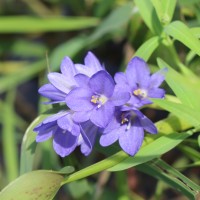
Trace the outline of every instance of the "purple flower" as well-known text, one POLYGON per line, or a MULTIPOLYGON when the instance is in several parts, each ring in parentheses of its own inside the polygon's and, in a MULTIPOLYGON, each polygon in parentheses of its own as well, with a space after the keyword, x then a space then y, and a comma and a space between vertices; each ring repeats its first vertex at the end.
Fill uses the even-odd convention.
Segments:
POLYGON ((73 152, 76 147, 80 145, 81 147, 81 152, 85 155, 89 155, 93 147, 94 142, 96 137, 98 128, 89 122, 86 122, 82 124, 78 124, 73 121, 72 118, 72 112, 70 111, 62 111, 58 113, 51 116, 47 118, 41 123, 38 126, 34 128, 34 131, 38 133, 36 137, 36 142, 42 142, 48 140, 49 138, 53 138, 53 147, 56 153, 62 157, 64 157, 68 155, 72 152, 73 152), (91 133, 92 130, 92 135, 91 133))
POLYGON ((138 110, 136 109, 127 110, 127 108, 125 109, 118 108, 115 112, 115 115, 111 121, 108 125, 104 130, 103 133, 100 138, 100 144, 103 146, 108 146, 112 144, 118 140, 121 147, 125 152, 132 156, 135 155, 140 148, 142 144, 144 137, 144 130, 145 130, 150 133, 155 134, 157 133, 157 130, 153 123, 144 115, 138 110))
POLYGON ((150 75, 150 71, 145 61, 138 57, 134 57, 128 64, 127 68, 125 73, 120 72, 116 74, 114 78, 117 84, 117 87, 122 88, 131 94, 131 98, 129 102, 128 101, 129 106, 138 107, 136 108, 143 106, 143 105, 152 103, 149 98, 163 98, 166 92, 162 89, 158 88, 165 78, 164 73, 166 69, 158 71, 152 75, 150 75))
POLYGON ((114 81, 110 75, 105 71, 99 71, 90 78, 90 79, 85 76, 76 76, 77 82, 85 82, 82 87, 78 87, 74 89, 67 95, 66 99, 66 103, 69 108, 75 112, 73 118, 77 122, 83 122, 89 120, 91 120, 96 126, 104 128, 108 123, 114 114, 115 106, 119 106, 124 104, 129 100, 130 96, 128 92, 125 92, 115 89, 115 85, 114 81))
POLYGON ((50 83, 44 85, 39 89, 39 93, 43 96, 50 99, 51 101, 47 103, 60 103, 65 102, 66 93, 67 95, 71 90, 77 86, 78 86, 78 84, 75 79, 74 76, 78 74, 83 74, 89 77, 90 77, 97 72, 101 70, 104 70, 104 67, 102 67, 98 60, 93 53, 89 52, 88 52, 86 56, 84 61, 86 65, 78 64, 74 64, 70 58, 66 57, 62 60, 60 68, 61 72, 62 73, 52 72, 48 74, 48 79, 50 83))

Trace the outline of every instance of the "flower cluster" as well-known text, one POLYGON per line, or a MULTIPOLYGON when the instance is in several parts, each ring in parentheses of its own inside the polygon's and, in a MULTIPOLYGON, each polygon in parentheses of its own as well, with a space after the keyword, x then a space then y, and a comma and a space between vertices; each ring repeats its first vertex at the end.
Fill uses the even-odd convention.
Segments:
POLYGON ((99 142, 101 146, 109 146, 118 140, 121 147, 125 152, 132 156, 138 151, 142 144, 144 137, 144 130, 155 135, 157 130, 153 123, 139 110, 143 106, 152 103, 150 98, 164 98, 165 91, 159 88, 165 77, 162 69, 151 76, 148 65, 139 57, 132 58, 127 67, 125 73, 121 72, 116 73, 113 80, 111 76, 100 63, 93 53, 88 52, 84 61, 84 65, 80 64, 74 64, 68 56, 63 59, 60 67, 61 73, 53 72, 48 74, 49 83, 43 86, 39 89, 39 93, 50 100, 48 104, 62 103, 66 104, 66 110, 63 110, 47 118, 33 130, 38 133, 36 137, 36 142, 42 142, 53 137, 53 146, 56 153, 62 157, 69 155, 78 145, 84 155, 89 155, 91 152, 98 134, 100 138, 99 142))

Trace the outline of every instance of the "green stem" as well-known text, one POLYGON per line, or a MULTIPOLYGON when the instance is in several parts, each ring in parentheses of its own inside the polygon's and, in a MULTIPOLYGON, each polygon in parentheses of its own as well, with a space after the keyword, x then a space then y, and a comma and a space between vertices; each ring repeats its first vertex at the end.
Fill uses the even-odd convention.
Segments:
MULTIPOLYGON (((121 162, 130 156, 125 153, 126 152, 121 151, 111 156, 110 157, 92 165, 88 167, 74 173, 65 178, 61 184, 62 185, 81 179, 94 174, 110 168, 121 162)), ((149 141, 144 141, 144 145, 143 146, 147 145, 150 141, 151 140, 153 140, 153 138, 149 138, 149 141)), ((171 133, 171 129, 169 130, 167 130, 165 134, 171 133)), ((195 131, 197 130, 195 129, 191 130, 190 129, 191 134, 195 131)), ((173 118, 173 121, 175 121, 173 116, 170 116, 169 119, 173 118)), ((174 129, 179 129, 180 127, 175 124, 175 126, 178 126, 174 129)), ((164 120, 161 120, 160 122, 160 126, 162 125, 162 121, 164 122, 164 120)), ((105 153, 106 155, 106 152, 105 153)))
POLYGON ((122 151, 121 151, 111 156, 110 157, 92 165, 79 171, 72 174, 67 177, 62 181, 61 185, 67 184, 67 183, 75 181, 86 177, 102 171, 112 167, 121 162, 125 159, 129 157, 129 155, 128 155, 122 151))
POLYGON ((7 178, 9 182, 15 179, 18 175, 18 162, 17 147, 15 133, 15 120, 13 110, 14 110, 13 106, 15 95, 14 89, 10 91, 8 91, 4 105, 3 110, 4 115, 3 120, 3 132, 2 136, 3 148, 3 154, 6 168, 7 178))

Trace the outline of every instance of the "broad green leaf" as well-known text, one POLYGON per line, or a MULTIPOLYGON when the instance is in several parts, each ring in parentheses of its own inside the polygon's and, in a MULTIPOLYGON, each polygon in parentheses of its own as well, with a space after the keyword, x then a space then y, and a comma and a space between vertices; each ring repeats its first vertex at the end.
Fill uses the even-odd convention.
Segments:
POLYGON ((166 26, 164 30, 166 34, 167 34, 172 37, 176 40, 180 41, 182 43, 197 54, 198 55, 200 56, 200 50, 199 45, 200 47, 200 41, 196 38, 192 32, 185 24, 180 21, 175 21, 166 26))
POLYGON ((42 61, 38 61, 32 64, 26 64, 29 66, 24 67, 24 68, 9 74, 5 76, 1 77, 0 82, 0 91, 1 93, 9 89, 15 88, 18 85, 25 82, 26 81, 35 76, 40 72, 46 68, 46 65, 44 60, 40 60, 42 61))
POLYGON ((200 80, 198 76, 189 68, 185 65, 180 62, 179 64, 179 68, 180 68, 182 75, 183 73, 183 78, 187 79, 188 82, 188 79, 191 83, 192 90, 193 89, 194 89, 196 90, 192 92, 193 94, 197 92, 199 92, 199 91, 198 87, 199 89, 200 80))
POLYGON ((158 18, 155 10, 150 0, 135 0, 134 2, 139 9, 139 11, 144 21, 148 27, 154 34, 161 35, 162 31, 162 26, 158 18))
POLYGON ((132 3, 128 3, 118 8, 111 13, 95 30, 92 35, 88 38, 88 42, 91 43, 97 40, 102 37, 106 34, 110 33, 114 31, 119 30, 127 23, 131 17, 133 13, 133 7, 132 3))
MULTIPOLYGON (((168 114, 170 115, 166 118, 155 123, 155 124, 157 128, 159 133, 165 134, 169 134, 174 132, 174 131, 178 132, 189 129, 189 128, 193 128, 192 127, 187 121, 180 118, 180 117, 173 114, 168 114)), ((149 135, 147 135, 146 137, 147 139, 149 135)))
POLYGON ((140 47, 136 52, 134 55, 135 56, 136 56, 143 58, 146 62, 152 54, 159 45, 161 41, 161 39, 157 36, 151 38, 150 39, 143 43, 140 47))
POLYGON ((168 184, 173 188, 181 192, 181 194, 185 195, 187 197, 192 200, 198 199, 198 197, 200 194, 200 186, 199 186, 181 173, 171 166, 166 163, 160 159, 155 159, 154 161, 140 165, 136 167, 137 169, 154 177, 158 179, 163 181, 168 184))
POLYGON ((183 104, 176 103, 165 100, 157 99, 152 99, 152 101, 161 107, 177 116, 180 118, 181 118, 189 123, 194 126, 199 126, 200 122, 200 112, 197 110, 183 104))
MULTIPOLYGON (((33 131, 34 127, 35 127, 40 123, 47 117, 57 112, 59 108, 54 108, 43 114, 37 117, 30 125, 27 129, 23 138, 21 147, 20 168, 20 174, 23 174, 29 172, 33 170, 33 165, 35 154, 36 144, 35 140, 36 134, 37 133, 33 131)), ((63 107, 60 107, 60 111, 61 109, 63 107)))
POLYGON ((200 37, 200 27, 195 27, 190 29, 194 36, 199 39, 200 37))
POLYGON ((47 17, 43 18, 39 17, 23 16, 6 16, 2 17, 1 15, 0 20, 0 24, 1 30, 0 28, 0 33, 30 33, 37 32, 58 31, 63 31, 80 30, 86 28, 93 27, 98 25, 99 21, 97 18, 91 17, 47 17))
POLYGON ((12 182, 0 192, 0 199, 3 200, 30 200, 34 199, 45 200, 49 200, 53 199, 53 198, 61 186, 61 182, 63 181, 64 177, 64 176, 56 172, 44 170, 39 170, 37 171, 33 171, 23 175, 18 178, 12 182))
POLYGON ((187 77, 182 75, 181 74, 177 72, 161 59, 158 59, 158 64, 160 68, 164 68, 166 67, 168 68, 168 72, 166 74, 166 81, 170 87, 183 104, 189 107, 196 109, 200 111, 199 103, 200 101, 200 92, 199 87, 200 81, 196 82, 197 80, 197 78, 194 74, 193 76, 191 71, 190 75, 187 71, 187 77))
POLYGON ((130 156, 124 160, 120 163, 108 169, 110 171, 118 171, 127 169, 131 167, 136 166, 143 163, 147 162, 155 158, 157 158, 163 154, 167 152, 176 146, 183 141, 183 140, 191 135, 190 133, 173 133, 171 134, 162 136, 157 139, 151 143, 141 148, 138 152, 134 157, 130 157, 130 156))
POLYGON ((165 25, 169 23, 171 20, 173 16, 176 4, 176 0, 161 0, 163 1, 157 0, 151 0, 152 3, 156 10, 158 16, 161 23, 165 25))
POLYGON ((77 36, 70 40, 66 42, 65 42, 54 49, 50 56, 50 68, 53 72, 54 71, 58 70, 62 60, 65 56, 73 57, 74 56, 82 49, 88 44, 86 42, 87 38, 81 36, 77 36))

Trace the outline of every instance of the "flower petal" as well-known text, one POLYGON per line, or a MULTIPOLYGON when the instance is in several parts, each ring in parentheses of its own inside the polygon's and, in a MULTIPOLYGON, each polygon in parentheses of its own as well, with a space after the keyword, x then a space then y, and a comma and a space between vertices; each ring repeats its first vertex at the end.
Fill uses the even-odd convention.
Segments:
POLYGON ((117 72, 114 77, 114 79, 116 83, 116 84, 120 84, 125 85, 123 84, 128 84, 126 75, 122 72, 117 72))
POLYGON ((157 133, 157 129, 153 122, 144 115, 142 113, 143 117, 139 117, 140 123, 145 130, 150 133, 155 134, 157 133))
POLYGON ((78 123, 84 122, 89 120, 91 113, 91 111, 82 111, 82 112, 77 111, 73 113, 73 117, 72 115, 74 121, 78 123))
POLYGON ((70 154, 76 148, 78 139, 77 136, 73 136, 70 132, 66 131, 63 134, 63 130, 58 128, 58 129, 54 135, 53 143, 53 147, 56 153, 62 157, 64 157, 70 154))
POLYGON ((132 156, 135 155, 140 148, 142 144, 144 136, 144 132, 143 129, 140 124, 138 120, 136 119, 134 124, 132 125, 130 129, 126 130, 123 134, 120 134, 119 141, 119 143, 122 149, 127 153, 132 156))
POLYGON ((150 84, 149 88, 158 87, 159 87, 164 80, 165 78, 166 73, 168 69, 166 68, 164 68, 162 69, 157 72, 153 74, 152 75, 150 78, 150 84))
POLYGON ((131 97, 129 92, 124 91, 123 88, 115 87, 113 95, 111 99, 115 106, 120 106, 128 102, 130 98, 131 97))
POLYGON ((82 87, 87 87, 89 81, 89 77, 83 74, 78 74, 74 76, 74 78, 77 84, 82 87))
POLYGON ((86 56, 84 60, 85 65, 92 69, 94 73, 93 74, 97 72, 98 71, 102 70, 103 69, 99 61, 93 53, 89 51, 86 56))
POLYGON ((94 108, 94 106, 91 101, 91 100, 93 93, 89 90, 85 88, 78 87, 78 88, 73 89, 66 97, 66 103, 68 107, 74 111, 86 111, 90 110, 94 108))
POLYGON ((127 81, 128 79, 129 84, 133 87, 137 84, 141 87, 147 87, 149 84, 150 76, 150 72, 148 67, 145 61, 138 57, 134 57, 128 64, 126 71, 127 81))
POLYGON ((38 89, 39 94, 45 97, 50 99, 50 100, 58 102, 58 101, 63 102, 65 101, 66 94, 59 90, 54 87, 54 86, 50 84, 47 84, 43 85, 43 86, 39 88, 39 91, 38 89))
POLYGON ((94 145, 95 141, 97 135, 98 127, 91 123, 91 121, 88 121, 84 123, 81 123, 82 130, 81 132, 83 140, 82 141, 80 145, 81 145, 81 152, 86 156, 90 154, 94 145))
POLYGON ((69 57, 64 57, 64 58, 61 63, 60 70, 61 68, 61 72, 64 76, 65 74, 66 79, 72 79, 72 78, 76 73, 77 75, 77 72, 74 65, 72 61, 69 57))
POLYGON ((51 123, 47 124, 39 124, 41 125, 36 127, 35 126, 34 131, 39 133, 37 135, 36 138, 36 142, 43 142, 47 140, 52 137, 54 133, 57 128, 56 123, 51 123))
POLYGON ((138 107, 136 108, 141 107, 141 100, 137 97, 133 95, 131 95, 131 97, 129 101, 128 100, 128 105, 132 107, 138 107))
POLYGON ((105 133, 107 134, 102 134, 100 138, 100 145, 103 146, 108 146, 114 143, 115 142, 119 139, 120 134, 123 134, 124 132, 125 131, 123 126, 122 126, 117 129, 113 129, 112 131, 105 133))
POLYGON ((57 120, 57 123, 60 128, 68 131, 71 132, 72 135, 76 136, 80 135, 80 129, 79 125, 72 120, 72 116, 73 115, 70 114, 66 115, 62 117, 57 120))
POLYGON ((69 93, 69 92, 75 84, 75 81, 67 80, 65 76, 62 74, 56 72, 52 72, 48 74, 48 78, 52 85, 58 89, 59 90, 67 94, 69 93))
POLYGON ((113 93, 115 84, 114 85, 114 81, 110 75, 111 74, 109 74, 105 71, 100 71, 98 72, 91 77, 89 81, 89 86, 92 90, 95 93, 99 94, 103 94, 107 97, 111 97, 113 93))
POLYGON ((99 108, 94 109, 91 114, 90 119, 96 126, 103 128, 105 128, 109 122, 112 118, 114 113, 115 108, 112 102, 110 101, 108 101, 99 108))
POLYGON ((43 122, 44 124, 54 122, 58 120, 60 118, 68 114, 70 112, 66 111, 61 111, 57 113, 50 116, 45 119, 44 120, 43 122))
POLYGON ((165 94, 165 90, 160 88, 151 88, 153 89, 149 89, 148 92, 148 96, 151 98, 164 98, 165 94))
POLYGON ((103 131, 104 135, 105 134, 112 131, 112 130, 120 128, 121 124, 121 118, 122 112, 121 112, 119 107, 116 107, 114 114, 112 118, 109 123, 103 131))

